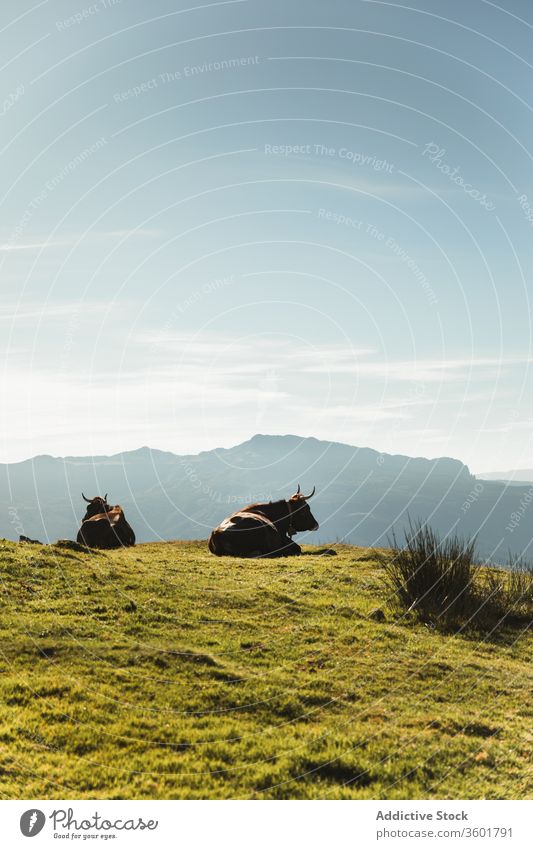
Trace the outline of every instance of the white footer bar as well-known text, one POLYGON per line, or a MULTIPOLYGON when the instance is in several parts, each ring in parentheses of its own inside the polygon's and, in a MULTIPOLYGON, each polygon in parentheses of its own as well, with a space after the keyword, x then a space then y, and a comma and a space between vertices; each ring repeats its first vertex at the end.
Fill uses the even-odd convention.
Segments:
POLYGON ((527 801, 217 801, 33 801, 0 801, 1 843, 6 847, 92 846, 141 847, 183 847, 189 849, 310 849, 386 847, 401 849, 446 849, 450 847, 530 849, 533 845, 533 801, 527 801))

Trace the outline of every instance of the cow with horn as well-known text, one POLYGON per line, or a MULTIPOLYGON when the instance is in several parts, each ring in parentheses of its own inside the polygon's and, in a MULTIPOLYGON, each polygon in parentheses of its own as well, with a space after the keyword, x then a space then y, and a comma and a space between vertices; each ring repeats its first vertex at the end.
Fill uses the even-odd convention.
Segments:
POLYGON ((211 552, 218 556, 259 557, 275 557, 299 555, 301 551, 300 546, 292 541, 292 536, 299 532, 318 530, 319 526, 311 511, 307 502, 315 494, 315 486, 309 495, 302 495, 299 484, 296 493, 286 500, 264 503, 252 504, 234 513, 223 521, 210 535, 208 545, 211 552))
POLYGON ((112 506, 107 503, 107 492, 103 499, 99 496, 89 499, 82 492, 82 497, 87 503, 87 509, 77 536, 77 542, 81 544, 92 548, 109 549, 135 545, 135 535, 131 527, 126 520, 122 508, 118 505, 112 506))

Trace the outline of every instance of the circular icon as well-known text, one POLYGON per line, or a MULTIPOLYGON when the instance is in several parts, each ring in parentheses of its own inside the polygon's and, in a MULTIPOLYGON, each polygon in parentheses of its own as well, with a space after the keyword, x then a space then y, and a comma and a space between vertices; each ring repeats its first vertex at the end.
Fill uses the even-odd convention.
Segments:
POLYGON ((44 813, 37 809, 30 809, 23 813, 20 819, 20 828, 23 835, 27 837, 32 837, 40 833, 45 824, 46 818, 44 813))

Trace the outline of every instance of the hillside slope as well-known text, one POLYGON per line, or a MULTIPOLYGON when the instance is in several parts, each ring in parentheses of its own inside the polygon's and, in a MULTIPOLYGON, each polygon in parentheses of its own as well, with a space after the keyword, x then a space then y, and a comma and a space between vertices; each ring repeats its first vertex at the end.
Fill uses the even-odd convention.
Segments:
POLYGON ((531 497, 528 487, 508 486, 496 481, 477 481, 460 461, 448 458, 427 459, 383 454, 371 449, 301 437, 257 435, 241 445, 185 456, 145 448, 109 457, 37 457, 22 463, 0 466, 0 536, 17 540, 20 533, 49 543, 63 537, 75 538, 85 507, 80 492, 90 496, 108 493, 111 503, 121 503, 140 541, 204 538, 227 514, 250 502, 288 497, 300 481, 305 491, 317 486, 313 509, 321 526, 318 532, 305 541, 320 544, 338 540, 365 546, 385 545, 393 526, 400 534, 409 517, 427 519, 443 536, 452 530, 466 537, 477 536, 479 554, 504 563, 509 551, 520 555, 531 543, 530 523, 526 514, 531 497))
POLYGON ((1 701, 6 707, 1 720, 0 794, 1 798, 524 798, 533 792, 528 774, 531 715, 527 661, 531 655, 531 636, 512 632, 492 638, 473 635, 443 636, 431 629, 399 619, 389 610, 374 552, 340 545, 337 557, 316 557, 310 548, 300 559, 263 561, 215 559, 201 542, 150 544, 110 553, 93 553, 4 542, 0 544, 1 613, 0 628, 1 701))

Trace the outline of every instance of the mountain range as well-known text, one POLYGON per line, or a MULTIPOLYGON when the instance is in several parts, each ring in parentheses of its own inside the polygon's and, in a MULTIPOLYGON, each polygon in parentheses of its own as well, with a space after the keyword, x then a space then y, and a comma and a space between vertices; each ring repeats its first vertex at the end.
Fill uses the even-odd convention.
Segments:
POLYGON ((393 529, 401 536, 408 519, 428 519, 442 534, 453 530, 467 538, 477 535, 479 556, 504 563, 509 551, 520 555, 532 542, 529 486, 476 478, 461 461, 450 458, 427 459, 380 453, 372 449, 292 435, 277 436, 257 435, 238 446, 182 456, 146 447, 110 456, 56 458, 45 454, 19 463, 0 465, 0 537, 17 540, 20 533, 47 542, 62 538, 75 538, 85 507, 81 493, 89 497, 108 493, 109 503, 122 505, 139 542, 166 539, 202 539, 222 518, 249 502, 290 497, 299 482, 304 492, 317 486, 311 509, 321 525, 317 532, 299 537, 299 541, 321 544, 341 540, 363 546, 385 545, 393 529))

